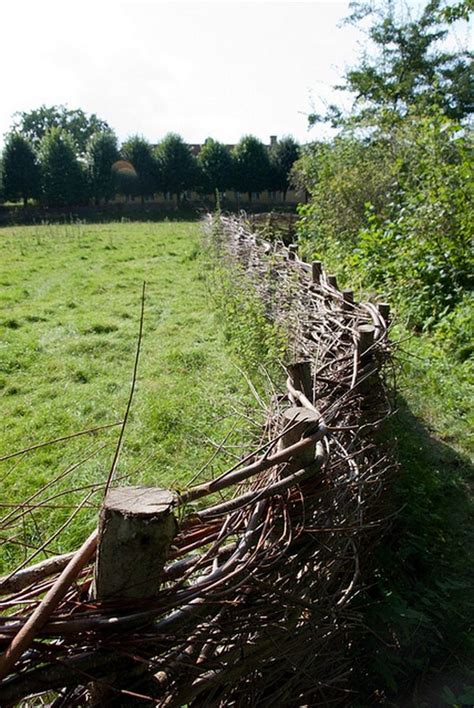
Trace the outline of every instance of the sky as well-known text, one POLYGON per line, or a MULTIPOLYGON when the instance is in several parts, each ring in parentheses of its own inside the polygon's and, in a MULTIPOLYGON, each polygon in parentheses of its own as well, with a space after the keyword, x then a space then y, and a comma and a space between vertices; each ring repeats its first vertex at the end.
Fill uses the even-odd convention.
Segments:
POLYGON ((201 143, 209 136, 226 143, 236 143, 242 135, 253 134, 267 143, 270 136, 291 134, 302 143, 317 137, 314 129, 308 132, 308 112, 324 112, 324 105, 334 100, 333 84, 338 83, 346 68, 355 63, 363 45, 363 38, 355 28, 338 26, 348 13, 348 2, 340 0, 281 1, 259 0, 236 2, 232 0, 163 2, 156 0, 126 2, 107 0, 19 1, 2 3, 1 18, 0 66, 2 70, 0 109, 0 142, 12 123, 12 114, 46 105, 65 104, 70 108, 80 108, 107 121, 121 141, 136 133, 156 144, 169 131, 180 133, 188 143, 201 143))

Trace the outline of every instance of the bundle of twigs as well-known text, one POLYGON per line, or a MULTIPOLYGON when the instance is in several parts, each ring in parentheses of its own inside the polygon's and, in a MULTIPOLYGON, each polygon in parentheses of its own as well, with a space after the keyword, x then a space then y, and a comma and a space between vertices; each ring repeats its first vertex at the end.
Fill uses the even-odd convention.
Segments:
MULTIPOLYGON (((374 441, 374 431, 390 409, 379 372, 389 356, 385 309, 354 303, 349 293, 341 293, 320 267, 303 264, 291 248, 263 242, 246 230, 243 221, 222 218, 218 225, 220 254, 236 265, 254 285, 273 319, 283 320, 292 333, 293 359, 288 368, 287 390, 273 399, 259 449, 253 451, 216 479, 191 488, 177 496, 176 506, 182 521, 161 580, 161 590, 151 600, 99 603, 89 600, 93 566, 88 561, 0 685, 0 704, 9 705, 29 696, 55 691, 54 706, 155 704, 160 706, 327 705, 351 704, 352 645, 361 620, 350 604, 366 580, 372 546, 385 523, 383 498, 392 465, 374 441), (216 499, 216 495, 230 489, 233 493, 216 499)), ((71 561, 71 554, 29 568, 1 583, 0 649, 6 649, 56 582, 58 573, 71 561)))

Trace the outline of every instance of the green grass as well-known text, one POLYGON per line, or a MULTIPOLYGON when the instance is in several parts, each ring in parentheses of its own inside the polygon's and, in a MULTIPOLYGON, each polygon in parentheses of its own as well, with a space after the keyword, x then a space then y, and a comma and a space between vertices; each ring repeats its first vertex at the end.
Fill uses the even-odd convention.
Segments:
MULTIPOLYGON (((213 453, 214 446, 238 423, 228 442, 231 446, 250 436, 252 425, 240 413, 255 415, 255 402, 227 344, 204 281, 208 263, 200 248, 200 226, 188 223, 83 225, 6 228, 0 232, 0 285, 2 295, 0 321, 0 456, 39 442, 122 419, 128 398, 138 333, 142 281, 147 283, 143 340, 138 381, 118 472, 124 483, 184 487, 213 453)), ((17 504, 86 456, 93 455, 37 499, 106 480, 119 430, 113 429, 49 447, 0 463, 3 504, 17 504)), ((3 569, 10 568, 27 556, 17 541, 20 536, 32 547, 38 547, 65 520, 88 490, 81 490, 56 498, 39 510, 29 510, 21 523, 3 527, 1 556, 3 569)), ((74 547, 96 522, 100 494, 94 495, 67 531, 47 547, 50 553, 74 547)), ((232 463, 232 456, 220 455, 206 472, 209 477, 232 463)), ((0 515, 6 515, 10 508, 3 506, 0 515)))

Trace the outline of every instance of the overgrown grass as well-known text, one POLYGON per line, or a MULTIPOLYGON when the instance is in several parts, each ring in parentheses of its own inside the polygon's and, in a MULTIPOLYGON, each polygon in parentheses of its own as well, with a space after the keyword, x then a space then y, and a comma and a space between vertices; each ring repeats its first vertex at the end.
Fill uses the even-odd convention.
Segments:
MULTIPOLYGON (((122 419, 129 392, 138 331, 142 282, 146 280, 145 326, 137 387, 118 472, 124 483, 183 487, 203 465, 226 434, 229 449, 252 435, 252 420, 258 417, 255 399, 237 366, 215 314, 203 277, 208 264, 200 249, 200 228, 198 224, 145 224, 73 225, 7 228, 0 232, 0 279, 2 298, 0 321, 0 456, 39 442, 122 419)), ((64 521, 90 489, 86 486, 106 480, 119 430, 114 429, 51 446, 0 463, 0 476, 3 488, 1 516, 5 517, 15 505, 86 457, 93 455, 52 487, 40 499, 64 492, 39 509, 29 509, 22 524, 4 528, 1 557, 3 569, 12 567, 39 546, 64 521), (19 531, 30 547, 26 550, 17 543, 19 531), (74 487, 80 491, 64 493, 74 487)), ((94 495, 69 528, 46 548, 49 553, 74 547, 96 521, 100 495, 94 495)), ((205 472, 209 477, 233 462, 233 456, 220 455, 205 472)))

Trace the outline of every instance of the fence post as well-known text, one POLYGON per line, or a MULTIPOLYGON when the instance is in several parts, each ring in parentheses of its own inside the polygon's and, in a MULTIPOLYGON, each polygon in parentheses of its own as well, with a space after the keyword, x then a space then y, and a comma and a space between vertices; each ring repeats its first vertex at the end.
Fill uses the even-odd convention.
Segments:
POLYGON ((293 387, 303 393, 310 402, 313 402, 313 382, 311 372, 311 362, 308 360, 303 360, 289 365, 287 368, 290 381, 293 387))
POLYGON ((172 512, 174 497, 172 492, 158 488, 136 487, 112 488, 105 498, 100 516, 98 545, 93 590, 93 596, 100 601, 124 598, 146 598, 156 595, 159 589, 159 580, 172 540, 177 532, 177 522, 172 512))
POLYGON ((332 274, 329 274, 327 277, 328 285, 335 289, 336 290, 338 290, 337 279, 336 275, 332 274))
POLYGON ((320 282, 321 277, 322 273, 322 262, 320 261, 313 261, 311 265, 311 275, 312 283, 315 284, 319 284, 320 282))
POLYGON ((367 351, 373 346, 375 335, 375 328, 373 325, 365 324, 366 325, 361 325, 357 328, 358 334, 357 350, 359 359, 362 363, 366 363, 370 357, 370 352, 367 351))
POLYGON ((354 302, 354 294, 353 290, 347 290, 347 289, 342 291, 343 299, 343 310, 350 310, 354 302))
POLYGON ((381 317, 384 321, 386 326, 390 325, 389 324, 390 312, 390 305, 387 303, 378 303, 377 306, 378 311, 381 317))
POLYGON ((293 261, 296 260, 297 252, 298 247, 297 244, 289 244, 288 249, 288 259, 293 261))
MULTIPOLYGON (((289 426, 289 430, 283 434, 279 442, 279 449, 284 449, 296 443, 306 434, 308 434, 319 427, 321 421, 321 417, 319 413, 306 408, 294 406, 283 411, 282 416, 284 425, 289 426)), ((305 467, 314 461, 316 449, 316 442, 300 452, 299 457, 292 462, 290 472, 295 468, 305 467)))

